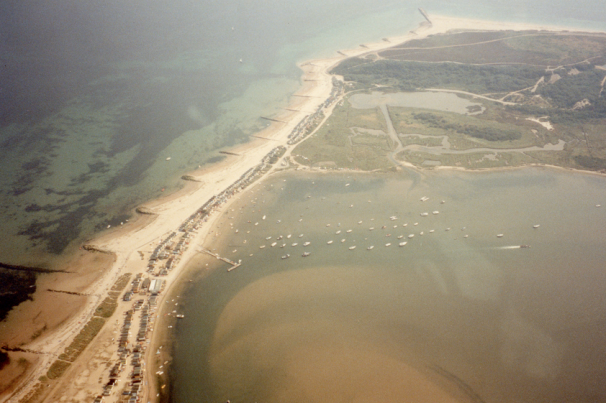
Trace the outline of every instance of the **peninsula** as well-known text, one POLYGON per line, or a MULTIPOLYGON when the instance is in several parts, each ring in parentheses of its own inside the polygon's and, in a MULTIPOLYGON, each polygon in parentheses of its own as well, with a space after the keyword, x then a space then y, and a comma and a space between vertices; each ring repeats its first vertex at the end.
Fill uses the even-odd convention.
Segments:
MULTIPOLYGON (((179 316, 177 290, 188 279, 184 268, 203 248, 205 240, 211 239, 213 224, 238 196, 274 172, 290 168, 371 170, 396 170, 403 166, 477 169, 541 164, 596 171, 606 170, 606 143, 601 129, 606 121, 606 103, 601 96, 606 79, 606 36, 600 33, 577 33, 555 28, 429 16, 425 22, 404 36, 341 51, 334 58, 302 62, 302 86, 281 115, 264 118, 273 123, 248 143, 225 152, 226 159, 211 167, 187 173, 186 186, 176 193, 141 206, 138 218, 87 243, 71 265, 88 267, 68 281, 54 276, 52 290, 77 292, 82 300, 58 323, 41 331, 31 324, 42 316, 54 317, 60 308, 40 305, 49 300, 36 297, 9 317, 3 335, 3 350, 9 360, 0 373, 4 390, 0 400, 23 403, 66 401, 154 401, 167 398, 168 332, 179 316)), ((229 261, 230 269, 240 270, 246 263, 229 261)))

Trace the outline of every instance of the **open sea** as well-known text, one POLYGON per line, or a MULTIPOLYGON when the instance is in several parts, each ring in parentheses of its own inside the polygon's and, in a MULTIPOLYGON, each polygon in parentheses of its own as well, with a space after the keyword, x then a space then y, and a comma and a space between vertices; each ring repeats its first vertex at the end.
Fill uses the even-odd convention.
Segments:
MULTIPOLYGON (((255 213, 251 201, 230 221, 245 228, 246 220, 262 221, 244 245, 241 236, 227 237, 228 217, 224 219, 221 251, 247 262, 228 277, 222 270, 192 285, 187 295, 186 317, 175 331, 175 363, 171 367, 171 399, 176 402, 327 401, 369 401, 405 401, 402 390, 392 387, 407 378, 440 401, 444 389, 473 401, 593 401, 605 399, 604 310, 604 226, 605 186, 604 179, 580 174, 531 169, 510 172, 474 174, 447 172, 347 179, 339 176, 284 177, 259 191, 255 213), (288 232, 306 234, 315 249, 303 260, 300 245, 288 260, 264 238, 288 232), (380 227, 392 225, 391 214, 418 229, 405 247, 398 247, 397 230, 388 238, 380 227), (357 248, 350 251, 331 232, 339 222, 356 235, 343 243, 357 248), (372 219, 386 221, 363 237, 360 229, 372 219), (339 252, 326 248, 331 234, 339 252), (524 249, 498 249, 523 244, 532 245, 524 249), (425 205, 417 201, 423 194, 431 198, 425 205), (419 216, 423 207, 430 211, 428 217, 419 216), (260 254, 260 240, 269 243, 260 254)), ((418 6, 430 14, 560 25, 589 29, 606 29, 606 9, 601 1, 483 0, 373 1, 369 0, 283 1, 272 0, 134 1, 25 0, 0 3, 0 204, 1 224, 0 263, 42 265, 105 228, 126 222, 136 205, 179 188, 182 173, 220 160, 219 150, 244 141, 268 123, 258 117, 277 114, 300 85, 299 61, 333 55, 334 51, 406 32, 422 21, 418 6)))

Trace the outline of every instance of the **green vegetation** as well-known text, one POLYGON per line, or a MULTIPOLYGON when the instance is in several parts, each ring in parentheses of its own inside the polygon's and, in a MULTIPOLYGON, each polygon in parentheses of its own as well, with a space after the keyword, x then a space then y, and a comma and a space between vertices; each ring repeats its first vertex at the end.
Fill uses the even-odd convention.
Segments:
POLYGON ((117 304, 117 299, 128 282, 132 273, 125 273, 118 278, 110 290, 109 295, 97 308, 94 315, 75 338, 72 342, 51 366, 46 376, 50 379, 55 379, 61 376, 67 369, 72 361, 73 363, 100 331, 105 323, 105 318, 109 318, 115 311, 117 304))
POLYGON ((71 364, 68 362, 63 361, 59 360, 56 360, 51 366, 48 371, 47 374, 47 378, 52 380, 58 378, 63 375, 66 370, 68 369, 71 364))
POLYGON ((431 127, 440 128, 447 131, 452 131, 465 134, 473 137, 485 139, 491 141, 509 141, 516 140, 521 138, 521 133, 517 130, 502 128, 497 128, 484 125, 468 124, 462 124, 450 123, 445 119, 432 113, 414 113, 413 117, 431 127))
POLYGON ((99 317, 108 318, 112 316, 117 306, 117 300, 125 286, 127 285, 131 275, 130 273, 126 273, 117 279, 105 300, 96 308, 94 315, 99 317))
POLYGON ((431 63, 385 60, 381 60, 371 63, 359 58, 353 58, 345 61, 333 69, 332 73, 344 76, 345 80, 357 82, 370 87, 378 85, 387 86, 404 91, 413 91, 420 88, 441 88, 468 91, 475 93, 490 93, 516 90, 533 86, 544 74, 543 70, 535 67, 514 65, 500 66, 481 66, 447 63, 431 63))
POLYGON ((298 163, 318 167, 358 169, 366 170, 385 169, 393 166, 386 157, 393 147, 386 134, 387 129, 385 119, 379 109, 356 109, 351 107, 349 103, 345 102, 337 106, 329 119, 314 135, 298 145, 292 153, 298 163))
MULTIPOLYGON (((99 317, 92 317, 89 321, 75 338, 72 342, 58 358, 58 359, 63 361, 74 362, 75 360, 82 352, 100 331, 106 321, 99 317)), ((53 378, 49 375, 51 379, 53 378)))

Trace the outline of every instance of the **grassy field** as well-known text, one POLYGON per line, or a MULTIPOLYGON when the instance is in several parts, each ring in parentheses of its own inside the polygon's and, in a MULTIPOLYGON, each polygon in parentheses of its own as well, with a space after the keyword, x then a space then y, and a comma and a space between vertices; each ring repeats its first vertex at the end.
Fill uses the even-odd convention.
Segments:
POLYGON ((318 131, 296 147, 292 154, 299 164, 317 167, 358 169, 365 170, 386 169, 393 166, 386 157, 393 146, 385 133, 387 129, 385 120, 379 109, 353 109, 347 101, 337 106, 329 119, 318 131))

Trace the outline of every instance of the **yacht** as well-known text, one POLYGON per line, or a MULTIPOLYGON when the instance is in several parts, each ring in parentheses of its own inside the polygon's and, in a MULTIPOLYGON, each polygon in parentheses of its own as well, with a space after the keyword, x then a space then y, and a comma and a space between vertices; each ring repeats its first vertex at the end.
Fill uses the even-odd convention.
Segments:
POLYGON ((399 245, 401 247, 406 245, 407 243, 405 240, 404 242, 400 242, 399 245))
POLYGON ((535 224, 534 226, 533 224, 533 228, 535 228, 535 229, 540 227, 540 224, 535 224))
POLYGON ((388 243, 384 245, 387 247, 391 246, 391 243, 388 243))
POLYGON ((408 237, 410 239, 414 237, 414 234, 409 234, 408 237))
POLYGON ((271 245, 271 247, 272 247, 276 246, 277 242, 273 242, 271 245))
POLYGON ((356 248, 355 244, 354 246, 350 246, 349 249, 350 250, 354 250, 356 248))
POLYGON ((439 212, 440 211, 436 210, 431 213, 435 215, 439 214, 439 212))
POLYGON ((333 243, 333 240, 329 240, 327 243, 328 245, 329 243, 329 245, 333 243))
POLYGON ((497 234, 497 237, 500 238, 504 236, 504 234, 497 234))

